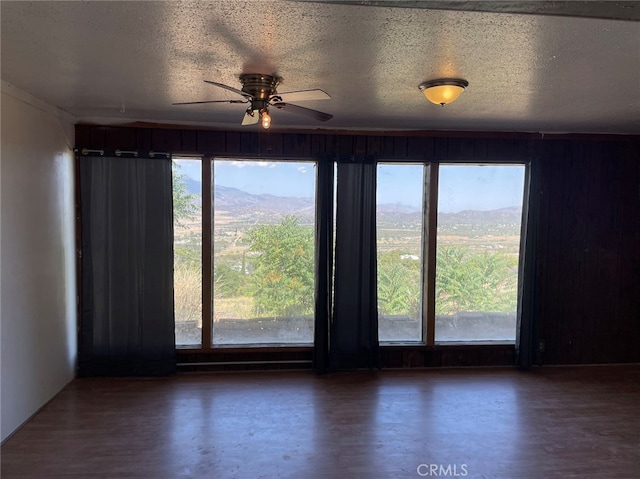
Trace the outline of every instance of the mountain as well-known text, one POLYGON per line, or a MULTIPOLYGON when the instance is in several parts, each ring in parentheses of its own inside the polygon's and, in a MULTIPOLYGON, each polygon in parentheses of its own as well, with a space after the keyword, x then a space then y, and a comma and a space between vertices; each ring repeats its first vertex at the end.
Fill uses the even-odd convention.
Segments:
MULTIPOLYGON (((274 216, 273 220, 282 215, 293 214, 304 217, 312 218, 315 212, 315 204, 313 198, 306 198, 274 195, 268 194, 252 194, 237 188, 220 185, 215 185, 214 206, 216 211, 224 212, 227 217, 247 218, 274 216)), ((475 225, 479 227, 486 225, 520 225, 522 211, 521 207, 515 206, 486 211, 478 210, 465 210, 454 213, 438 213, 438 225, 445 228, 463 225, 475 225)), ((399 203, 377 205, 378 223, 382 225, 417 225, 421 223, 423 215, 420 209, 399 203)), ((201 183, 186 176, 184 181, 190 194, 197 194, 196 202, 200 203, 201 183)))
POLYGON ((202 186, 201 182, 187 176, 182 177, 182 181, 186 186, 186 192, 189 194, 196 194, 201 195, 202 186))
MULTIPOLYGON (((279 196, 268 194, 252 194, 236 188, 216 185, 215 190, 214 205, 217 210, 234 211, 243 213, 252 212, 269 212, 279 214, 313 215, 315 211, 315 203, 313 198, 305 198, 285 196, 279 196)), ((378 210, 382 213, 387 214, 392 217, 402 216, 412 218, 422 215, 419 209, 398 203, 378 205, 378 210)))
POLYGON ((398 213, 403 214, 420 213, 420 208, 418 208, 400 203, 395 203, 391 204, 377 204, 377 213, 391 213, 396 214, 398 213))
POLYGON ((513 206, 492 210, 465 210, 454 213, 438 213, 438 225, 483 224, 520 224, 522 213, 522 207, 513 206))
POLYGON ((315 204, 313 198, 286 197, 267 194, 251 194, 236 188, 216 185, 215 189, 214 206, 216 210, 233 211, 243 214, 257 212, 268 213, 307 215, 312 215, 315 211, 315 204))

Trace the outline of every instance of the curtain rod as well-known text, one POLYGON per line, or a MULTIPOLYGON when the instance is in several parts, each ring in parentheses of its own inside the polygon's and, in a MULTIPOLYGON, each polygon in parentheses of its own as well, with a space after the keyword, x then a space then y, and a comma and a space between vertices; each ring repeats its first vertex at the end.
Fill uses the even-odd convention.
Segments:
MULTIPOLYGON (((94 153, 96 153, 102 156, 106 153, 104 149, 92 149, 84 148, 81 150, 76 149, 73 151, 79 152, 83 155, 88 155, 94 153)), ((124 150, 116 149, 114 152, 115 156, 119 157, 124 154, 130 154, 134 156, 134 157, 138 157, 139 151, 137 150, 124 150)), ((148 157, 153 158, 157 155, 164 156, 169 159, 172 153, 166 152, 160 152, 152 150, 148 152, 148 157)))

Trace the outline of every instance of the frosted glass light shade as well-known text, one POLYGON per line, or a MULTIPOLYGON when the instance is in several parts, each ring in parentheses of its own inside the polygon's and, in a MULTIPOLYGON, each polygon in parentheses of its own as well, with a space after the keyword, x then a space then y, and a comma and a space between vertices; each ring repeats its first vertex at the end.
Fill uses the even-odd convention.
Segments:
POLYGON ((432 103, 444 106, 456 100, 468 85, 467 81, 459 79, 444 79, 442 80, 434 80, 423 83, 419 87, 427 99, 432 103))

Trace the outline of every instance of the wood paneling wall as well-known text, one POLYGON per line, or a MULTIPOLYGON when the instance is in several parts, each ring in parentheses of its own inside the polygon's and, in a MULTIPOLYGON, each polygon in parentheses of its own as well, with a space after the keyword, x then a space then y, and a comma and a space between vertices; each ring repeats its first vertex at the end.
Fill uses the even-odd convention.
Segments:
MULTIPOLYGON (((168 151, 178 154, 198 153, 207 156, 234 156, 309 159, 372 156, 385 160, 502 162, 533 161, 540 170, 539 190, 531 194, 538 217, 534 310, 539 324, 539 338, 544 344, 544 352, 538 352, 539 364, 572 364, 640 362, 640 137, 561 135, 423 132, 376 134, 341 132, 247 132, 148 127, 119 127, 76 125, 76 148, 111 148, 168 151)), ((458 366, 514 364, 513 347, 456 347, 428 349, 408 346, 385 348, 382 353, 383 365, 389 367, 458 366)), ((285 358, 280 353, 263 351, 264 360, 285 358)), ((311 357, 310 352, 293 351, 290 360, 311 357)), ((184 352, 181 357, 205 362, 205 358, 184 352)), ((238 351, 242 360, 254 358, 238 351)), ((215 362, 225 358, 221 351, 215 362)))
POLYGON ((539 335, 546 347, 540 358, 544 364, 640 362, 640 143, 636 140, 621 142, 585 142, 556 141, 543 144, 539 160, 540 186, 537 196, 539 215, 535 311, 539 320, 539 335))
POLYGON ((386 160, 493 161, 526 161, 534 155, 535 139, 539 136, 530 134, 512 135, 504 134, 499 137, 483 137, 478 134, 459 134, 449 137, 424 134, 388 135, 309 133, 283 133, 268 131, 252 132, 222 131, 164 128, 147 128, 76 125, 76 148, 110 148, 154 150, 185 154, 194 153, 210 156, 232 156, 243 155, 249 157, 311 159, 318 159, 325 155, 344 158, 363 156, 374 156, 386 160))

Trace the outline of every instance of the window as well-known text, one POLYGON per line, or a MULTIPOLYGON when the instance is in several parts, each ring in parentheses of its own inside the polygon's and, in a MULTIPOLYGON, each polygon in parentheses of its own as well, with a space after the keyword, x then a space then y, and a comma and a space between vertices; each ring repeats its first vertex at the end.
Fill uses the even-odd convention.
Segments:
POLYGON ((423 260, 422 250, 423 236, 423 165, 391 164, 379 164, 377 174, 378 181, 376 210, 379 337, 380 341, 422 341, 422 282, 423 260))
POLYGON ((423 341, 428 342, 515 341, 516 330, 517 291, 525 165, 429 164, 380 163, 378 167, 377 202, 377 250, 379 338, 381 342, 402 342, 423 341))
POLYGON ((228 160, 216 159, 213 163, 213 315, 212 345, 253 344, 310 344, 313 340, 313 320, 315 277, 315 188, 316 182, 314 164, 309 162, 228 160))
MULTIPOLYGON (((229 159, 208 160, 179 158, 174 160, 175 288, 176 345, 180 347, 200 347, 240 345, 293 345, 313 343, 315 285, 316 175, 314 162, 229 159)), ((379 338, 381 342, 428 342, 515 341, 520 236, 525 165, 378 163, 376 211, 379 338)))
POLYGON ((204 341, 204 345, 291 344, 310 344, 313 340, 313 318, 315 279, 315 170, 313 162, 227 160, 223 159, 209 160, 177 158, 173 161, 175 334, 177 347, 203 347, 203 335, 211 331, 210 341, 204 341), (207 295, 203 295, 203 245, 211 239, 211 277, 205 278, 204 285, 211 286, 212 304, 207 308, 207 295), (203 195, 203 181, 210 171, 212 178, 210 195, 203 195), (203 222, 203 214, 210 211, 212 220, 203 222), (212 206, 210 210, 202 202, 210 199, 212 206))
POLYGON ((435 321, 435 341, 515 340, 519 251, 524 179, 524 165, 505 165, 482 166, 478 165, 440 165, 438 195, 435 321))
POLYGON ((173 162, 173 198, 174 220, 174 301, 176 346, 199 346, 201 342, 202 320, 202 185, 201 181, 202 165, 200 159, 176 158, 173 162))

